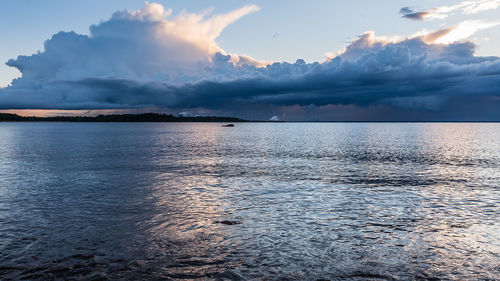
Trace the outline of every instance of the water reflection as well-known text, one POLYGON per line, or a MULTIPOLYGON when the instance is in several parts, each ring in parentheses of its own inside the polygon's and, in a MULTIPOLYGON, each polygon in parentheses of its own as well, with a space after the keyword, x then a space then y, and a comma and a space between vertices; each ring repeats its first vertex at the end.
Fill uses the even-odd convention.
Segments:
POLYGON ((75 278, 183 279, 318 279, 460 279, 462 275, 475 279, 496 279, 500 264, 499 210, 500 194, 500 129, 498 124, 241 124, 231 129, 221 128, 219 124, 134 124, 2 123, 0 129, 0 275, 6 278, 70 279, 75 278), (237 225, 226 225, 215 222, 224 220, 242 221, 237 225))

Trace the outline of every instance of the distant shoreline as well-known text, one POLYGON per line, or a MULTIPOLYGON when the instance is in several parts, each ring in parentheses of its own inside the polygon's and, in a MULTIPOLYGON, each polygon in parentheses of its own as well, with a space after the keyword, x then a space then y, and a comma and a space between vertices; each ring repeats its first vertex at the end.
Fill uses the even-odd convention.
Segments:
POLYGON ((183 116, 176 116, 169 114, 148 113, 138 114, 116 114, 92 116, 60 116, 46 117, 24 116, 8 113, 0 113, 0 122, 101 122, 99 123, 108 122, 172 122, 179 123, 200 122, 204 122, 247 123, 500 123, 500 121, 473 121, 455 120, 447 121, 449 120, 426 121, 398 120, 394 121, 376 120, 352 121, 348 120, 340 121, 282 121, 260 120, 247 120, 234 117, 200 116, 187 117, 183 116))
POLYGON ((65 116, 43 117, 30 117, 7 113, 0 113, 0 121, 23 122, 249 122, 249 121, 233 117, 202 116, 189 117, 179 116, 175 116, 168 114, 147 113, 141 114, 116 114, 92 116, 65 116))

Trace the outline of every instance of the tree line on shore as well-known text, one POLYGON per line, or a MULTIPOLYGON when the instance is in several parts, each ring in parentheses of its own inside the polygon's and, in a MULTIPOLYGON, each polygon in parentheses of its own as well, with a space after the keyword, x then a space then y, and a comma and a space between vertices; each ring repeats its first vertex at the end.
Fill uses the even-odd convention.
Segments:
POLYGON ((230 117, 204 116, 184 117, 186 116, 176 116, 169 114, 148 113, 138 114, 115 114, 91 116, 60 116, 46 117, 24 116, 8 113, 0 113, 0 121, 48 121, 71 122, 244 122, 248 120, 238 119, 240 118, 230 117))

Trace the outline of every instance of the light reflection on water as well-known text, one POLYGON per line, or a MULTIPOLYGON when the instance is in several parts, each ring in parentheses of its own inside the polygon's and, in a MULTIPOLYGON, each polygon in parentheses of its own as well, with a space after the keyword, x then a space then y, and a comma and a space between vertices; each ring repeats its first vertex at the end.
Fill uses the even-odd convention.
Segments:
POLYGON ((223 128, 218 124, 119 123, 115 124, 55 123, 0 123, 0 276, 4 279, 76 279, 80 278, 143 279, 294 279, 298 280, 335 279, 357 280, 472 279, 498 280, 500 267, 500 124, 410 124, 310 123, 236 124, 235 128, 223 128), (239 221, 243 224, 229 225, 215 223, 222 220, 239 221))

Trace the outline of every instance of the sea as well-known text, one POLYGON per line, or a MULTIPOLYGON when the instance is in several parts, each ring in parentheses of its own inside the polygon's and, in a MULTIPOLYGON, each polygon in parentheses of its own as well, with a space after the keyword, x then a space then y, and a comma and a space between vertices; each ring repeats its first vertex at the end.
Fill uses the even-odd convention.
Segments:
POLYGON ((0 280, 456 280, 500 280, 500 123, 235 123, 235 127, 222 127, 223 123, 124 123, 2 122, 0 126, 0 280))

